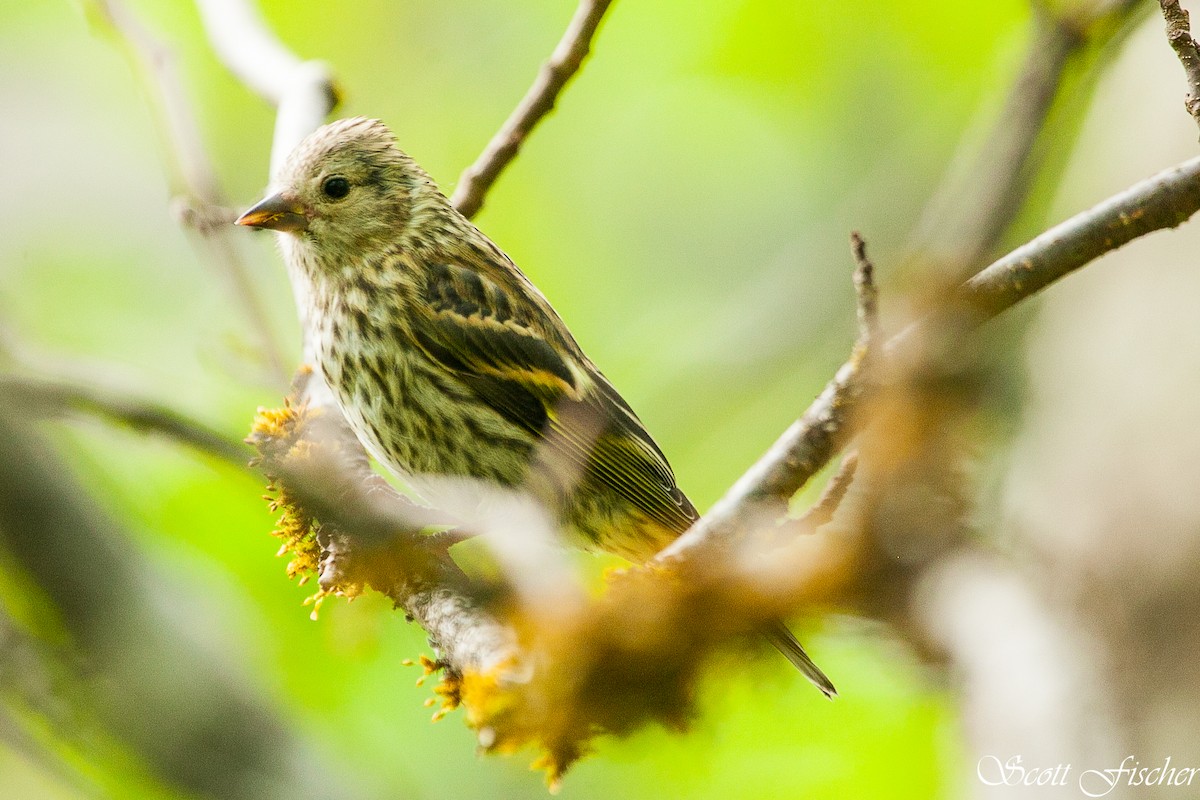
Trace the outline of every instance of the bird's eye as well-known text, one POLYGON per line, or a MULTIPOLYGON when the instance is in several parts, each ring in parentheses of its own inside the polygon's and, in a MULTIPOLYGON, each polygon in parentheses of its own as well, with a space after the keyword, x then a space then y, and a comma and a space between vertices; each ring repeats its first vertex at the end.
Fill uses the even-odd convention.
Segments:
POLYGON ((350 187, 350 183, 346 178, 338 176, 327 178, 322 185, 322 191, 327 197, 335 200, 344 198, 349 193, 350 187))

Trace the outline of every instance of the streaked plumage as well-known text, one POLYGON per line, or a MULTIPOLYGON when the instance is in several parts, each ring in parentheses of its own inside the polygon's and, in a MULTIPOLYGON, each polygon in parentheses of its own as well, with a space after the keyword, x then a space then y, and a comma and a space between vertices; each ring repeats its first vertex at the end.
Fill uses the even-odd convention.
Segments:
MULTIPOLYGON (((397 147, 390 131, 379 121, 357 118, 332 123, 313 133, 289 158, 270 197, 242 216, 241 223, 276 229, 316 347, 318 365, 360 441, 382 464, 419 484, 421 474, 467 476, 531 491, 590 545, 641 562, 691 526, 698 513, 677 486, 668 462, 630 407, 586 356, 546 299, 497 246, 451 206, 426 173, 397 147)), ((833 689, 798 646, 788 655, 825 691, 833 689)))

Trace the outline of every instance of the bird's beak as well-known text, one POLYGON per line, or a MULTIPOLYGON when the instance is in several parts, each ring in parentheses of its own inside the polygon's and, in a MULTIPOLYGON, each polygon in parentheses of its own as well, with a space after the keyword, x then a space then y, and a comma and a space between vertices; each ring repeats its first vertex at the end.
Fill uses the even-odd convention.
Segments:
POLYGON ((235 220, 235 224, 279 231, 300 232, 308 229, 309 219, 306 208, 296 199, 281 192, 267 197, 248 210, 235 220))

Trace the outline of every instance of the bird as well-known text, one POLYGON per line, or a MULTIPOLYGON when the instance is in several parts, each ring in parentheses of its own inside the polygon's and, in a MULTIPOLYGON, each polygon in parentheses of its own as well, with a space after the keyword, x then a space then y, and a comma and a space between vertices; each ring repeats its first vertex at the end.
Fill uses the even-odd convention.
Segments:
MULTIPOLYGON (((544 295, 491 239, 457 211, 417 162, 401 150, 392 131, 380 120, 357 117, 334 121, 315 130, 291 152, 262 200, 237 218, 236 224, 275 231, 312 345, 315 364, 362 445, 379 462, 403 479, 424 475, 471 478, 490 484, 529 491, 587 546, 642 564, 692 526, 699 513, 678 485, 666 457, 628 403, 586 355, 544 295)), ((771 625, 766 637, 823 693, 832 698, 837 691, 782 622, 771 625)))

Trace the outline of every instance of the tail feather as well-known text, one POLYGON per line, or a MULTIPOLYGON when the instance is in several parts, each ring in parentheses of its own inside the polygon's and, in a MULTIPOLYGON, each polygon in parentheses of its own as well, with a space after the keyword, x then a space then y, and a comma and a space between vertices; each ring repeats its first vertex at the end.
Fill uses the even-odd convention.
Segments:
POLYGON ((818 689, 830 699, 835 698, 838 693, 831 681, 812 660, 799 642, 782 621, 774 621, 765 631, 766 638, 775 647, 818 689))

